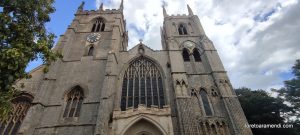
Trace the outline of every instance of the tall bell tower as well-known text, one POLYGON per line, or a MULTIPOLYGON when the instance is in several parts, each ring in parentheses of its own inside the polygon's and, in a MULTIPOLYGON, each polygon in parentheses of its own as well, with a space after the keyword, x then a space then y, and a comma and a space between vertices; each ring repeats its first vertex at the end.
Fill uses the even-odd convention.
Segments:
POLYGON ((200 134, 223 134, 248 135, 252 134, 251 129, 245 127, 246 119, 237 97, 234 91, 218 54, 211 40, 206 35, 197 15, 194 15, 188 4, 187 6, 188 14, 180 15, 168 15, 165 8, 163 7, 164 22, 161 31, 162 45, 164 50, 168 52, 170 69, 170 73, 172 77, 174 92, 173 96, 174 100, 171 100, 173 122, 173 126, 179 128, 174 128, 175 132, 179 132, 182 134, 191 134, 195 133, 200 134))

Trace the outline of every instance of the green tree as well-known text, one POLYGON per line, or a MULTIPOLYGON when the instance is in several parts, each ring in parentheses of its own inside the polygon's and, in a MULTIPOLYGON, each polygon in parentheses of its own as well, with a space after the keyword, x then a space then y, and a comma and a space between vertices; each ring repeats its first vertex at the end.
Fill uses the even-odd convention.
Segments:
MULTIPOLYGON (((254 91, 248 88, 240 88, 235 90, 238 96, 240 102, 245 114, 249 124, 283 124, 285 123, 285 119, 282 115, 285 113, 289 112, 293 109, 282 102, 285 102, 282 99, 269 96, 267 92, 263 90, 256 90, 254 91)), ((253 128, 252 131, 254 135, 293 135, 294 133, 294 129, 272 128, 263 128, 261 129, 257 128, 253 128)))
POLYGON ((298 60, 296 60, 296 62, 294 66, 292 68, 292 72, 294 76, 295 77, 290 80, 288 80, 284 81, 284 85, 286 86, 278 90, 274 90, 278 92, 279 92, 279 96, 283 97, 287 102, 291 103, 291 106, 292 104, 294 110, 293 113, 290 114, 290 116, 293 116, 297 118, 298 120, 298 122, 296 123, 300 124, 299 122, 300 116, 300 59, 298 60))
POLYGON ((10 101, 12 97, 16 94, 17 90, 14 86, 15 81, 22 78, 27 78, 31 77, 24 71, 26 67, 29 62, 38 58, 39 57, 43 60, 44 64, 49 65, 51 61, 55 60, 59 56, 58 53, 52 52, 51 49, 53 45, 54 34, 48 33, 45 27, 45 23, 50 21, 49 13, 54 13, 55 9, 52 5, 55 0, 1 0, 0 3, 0 19, 0 118, 8 115, 10 108, 10 101))

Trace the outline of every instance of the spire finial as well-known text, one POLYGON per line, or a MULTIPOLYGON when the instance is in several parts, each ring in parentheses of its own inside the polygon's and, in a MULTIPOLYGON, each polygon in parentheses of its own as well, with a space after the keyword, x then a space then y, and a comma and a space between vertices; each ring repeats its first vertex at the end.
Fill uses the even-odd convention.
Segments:
POLYGON ((103 7, 103 3, 101 3, 99 9, 99 10, 103 11, 104 10, 103 7))
POLYGON ((168 4, 164 1, 162 1, 163 15, 165 17, 167 17, 168 16, 166 11, 165 6, 168 4))
POLYGON ((82 2, 78 8, 78 11, 82 11, 85 3, 83 0, 82 2))
POLYGON ((188 4, 187 5, 189 15, 194 15, 192 10, 188 4))
POLYGON ((124 5, 124 0, 121 0, 121 3, 119 9, 122 10, 123 10, 124 6, 123 3, 124 5))
POLYGON ((163 16, 166 17, 168 16, 164 5, 162 6, 163 10, 163 16))

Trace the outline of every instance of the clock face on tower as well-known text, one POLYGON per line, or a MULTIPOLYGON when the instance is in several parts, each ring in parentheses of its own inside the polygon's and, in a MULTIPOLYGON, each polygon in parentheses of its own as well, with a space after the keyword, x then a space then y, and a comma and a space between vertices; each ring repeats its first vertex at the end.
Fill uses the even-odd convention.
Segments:
POLYGON ((87 36, 87 41, 91 43, 97 42, 100 38, 102 36, 98 33, 92 33, 87 36))

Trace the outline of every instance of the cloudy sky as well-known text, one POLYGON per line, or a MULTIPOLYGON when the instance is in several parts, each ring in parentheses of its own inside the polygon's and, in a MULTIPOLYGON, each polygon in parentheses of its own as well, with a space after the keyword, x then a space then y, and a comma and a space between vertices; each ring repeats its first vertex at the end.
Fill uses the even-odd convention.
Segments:
MULTIPOLYGON (((163 19, 161 6, 164 4, 169 15, 174 14, 187 14, 186 4, 189 4, 194 12, 198 16, 207 35, 213 42, 217 49, 234 87, 238 87, 245 86, 254 89, 263 89, 278 88, 282 86, 282 81, 291 78, 291 69, 296 59, 300 59, 300 4, 298 0, 124 0, 124 13, 127 23, 127 29, 129 32, 129 49, 137 44, 139 39, 143 39, 144 43, 152 48, 157 50, 161 49, 160 36, 160 26, 162 26, 163 19)), ((62 34, 70 23, 80 1, 72 3, 58 1, 55 5, 57 12, 52 15, 52 20, 46 27, 57 35, 62 34)), ((101 3, 104 3, 104 8, 118 8, 121 0, 86 0, 85 9, 97 9, 101 3)), ((39 62, 32 62, 27 70, 31 69, 39 62)))

